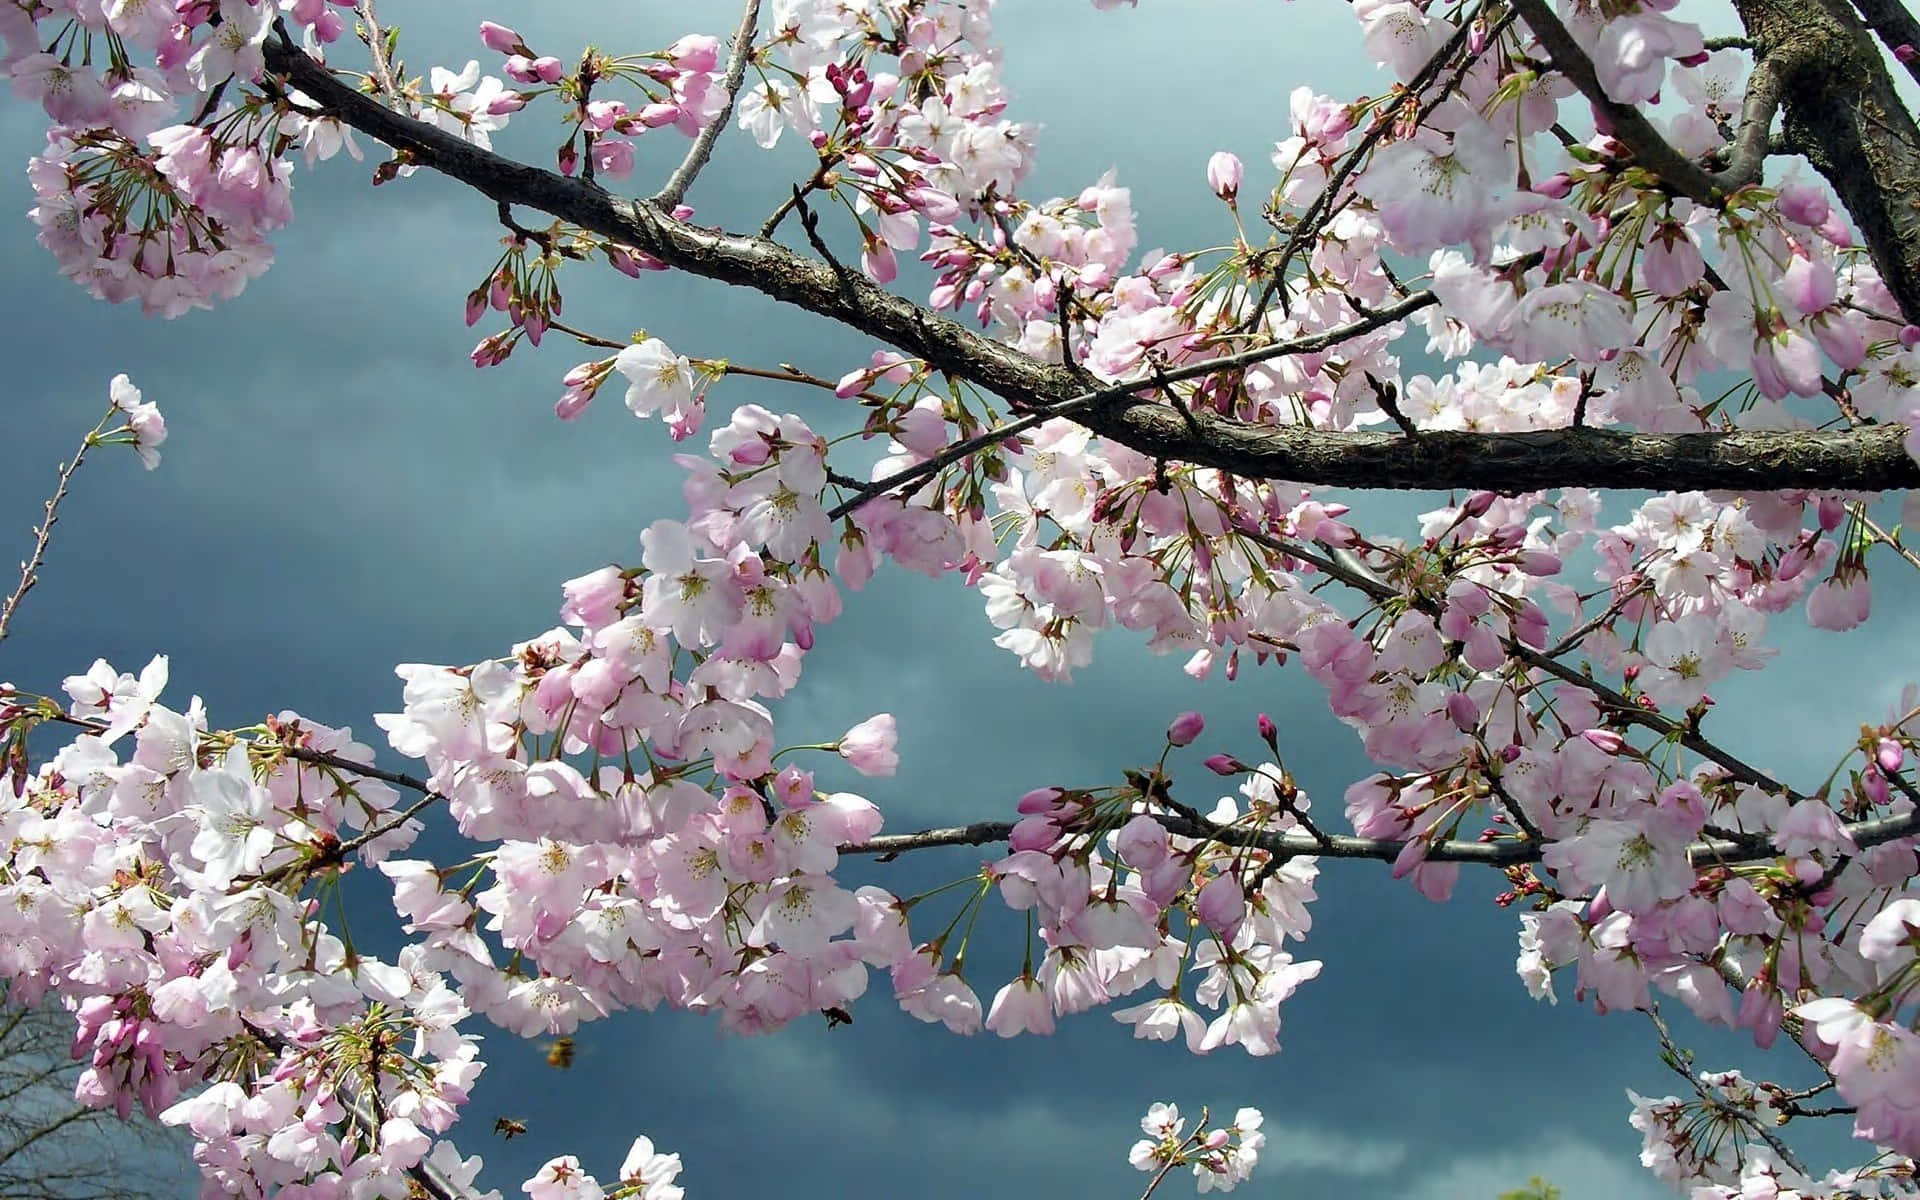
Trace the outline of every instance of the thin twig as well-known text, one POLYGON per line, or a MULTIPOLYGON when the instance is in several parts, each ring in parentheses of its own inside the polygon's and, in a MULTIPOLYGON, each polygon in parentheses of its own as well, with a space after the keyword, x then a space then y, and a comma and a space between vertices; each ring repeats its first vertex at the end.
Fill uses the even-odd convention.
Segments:
POLYGON ((710 159, 717 142, 731 118, 752 52, 761 0, 747 0, 723 81, 727 96, 719 115, 702 129, 684 159, 652 199, 653 203, 669 211, 680 204, 686 193, 710 159))
POLYGON ((391 65, 387 59, 383 33, 379 25, 375 9, 376 0, 357 0, 355 11, 365 25, 366 41, 370 54, 370 75, 381 90, 389 97, 396 100, 401 99, 401 92, 392 73, 391 65))
MULTIPOLYGON (((1244 328, 1251 329, 1278 293, 1282 298, 1283 313, 1286 309, 1285 274, 1292 260, 1331 216, 1336 195, 1373 147, 1395 127, 1393 108, 1378 113, 1372 126, 1344 156, 1319 193, 1296 222, 1278 257, 1277 265, 1250 312, 1244 328)), ((1417 97, 1467 43, 1481 10, 1477 9, 1423 65, 1406 86, 1404 95, 1417 97)), ((1494 38, 1513 21, 1514 15, 1511 11, 1499 22, 1494 38)), ((1442 98, 1458 85, 1459 73, 1439 92, 1442 98)), ((1468 56, 1469 65, 1478 57, 1468 56)))
POLYGON ((1161 387, 1290 354, 1315 352, 1382 327, 1437 302, 1432 292, 1424 290, 1389 308, 1375 311, 1372 317, 1317 333, 1240 352, 1159 371, 1149 380, 1136 380, 1109 385, 1039 408, 1009 423, 948 447, 933 458, 867 485, 829 512, 829 517, 835 520, 870 500, 886 494, 903 485, 928 477, 963 458, 1049 420, 1102 402, 1126 396, 1155 384, 1161 387))
POLYGON ((1920 554, 1905 546, 1890 532, 1884 529, 1867 514, 1865 503, 1855 503, 1852 507, 1856 517, 1876 541, 1891 548, 1908 564, 1920 570, 1920 554))
POLYGON ((4 640, 19 604, 36 583, 50 540, 51 532, 58 519, 58 507, 67 495, 70 482, 107 418, 103 420, 84 438, 69 462, 60 465, 56 490, 43 504, 43 521, 34 529, 35 541, 29 558, 21 563, 19 581, 0 610, 0 641, 4 640))
POLYGON ((1767 1128, 1752 1114, 1735 1107, 1694 1075, 1690 1067, 1692 1055, 1679 1048, 1656 1004, 1648 1009, 1648 1014, 1658 1033, 1666 1065, 1686 1080, 1702 1101, 1728 1119, 1750 1130, 1776 1153, 1784 1163, 1803 1175, 1809 1172, 1786 1143, 1772 1130, 1767 1128))
POLYGON ((1378 406, 1410 437, 1418 437, 1422 431, 1398 406, 1396 387, 1390 382, 1383 382, 1370 372, 1366 372, 1365 377, 1375 395, 1378 406))

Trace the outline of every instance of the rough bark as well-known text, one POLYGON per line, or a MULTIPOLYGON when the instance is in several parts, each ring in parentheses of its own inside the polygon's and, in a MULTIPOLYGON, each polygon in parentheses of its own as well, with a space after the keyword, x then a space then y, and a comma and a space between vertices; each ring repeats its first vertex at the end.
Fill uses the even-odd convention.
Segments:
POLYGON ((1845 0, 1734 0, 1758 58, 1769 61, 1785 80, 1784 129, 1787 138, 1832 185, 1862 236, 1874 262, 1909 322, 1920 321, 1920 129, 1898 96, 1884 58, 1872 35, 1845 0))
MULTIPOLYGON (((682 271, 749 289, 859 330, 1032 411, 1070 405, 1074 421, 1149 456, 1224 470, 1243 477, 1373 489, 1480 489, 1513 492, 1560 486, 1755 491, 1802 488, 1862 491, 1901 489, 1920 483, 1920 468, 1903 452, 1898 428, 1868 428, 1842 433, 1745 432, 1660 435, 1581 429, 1516 434, 1430 433, 1343 433, 1251 424, 1203 412, 1188 414, 1135 391, 1137 383, 1088 394, 1083 377, 1061 366, 1043 363, 874 285, 862 276, 802 256, 771 240, 704 229, 673 218, 652 204, 617 197, 598 186, 503 158, 397 112, 347 86, 293 45, 268 42, 267 67, 332 115, 497 202, 528 207, 649 254, 682 271)), ((1200 367, 1167 372, 1170 379, 1230 368, 1200 367)))
MULTIPOLYGON (((1891 52, 1903 47, 1920 49, 1920 23, 1910 14, 1899 0, 1854 0, 1854 6, 1869 27, 1891 52)), ((1908 74, 1920 82, 1920 55, 1910 55, 1903 64, 1908 74)))

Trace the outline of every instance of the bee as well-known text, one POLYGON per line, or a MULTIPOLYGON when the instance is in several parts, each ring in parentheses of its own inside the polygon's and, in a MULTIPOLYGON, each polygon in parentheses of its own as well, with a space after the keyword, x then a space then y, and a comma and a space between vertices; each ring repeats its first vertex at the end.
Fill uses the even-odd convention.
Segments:
POLYGON ((833 1029, 840 1025, 850 1025, 854 1022, 852 1015, 844 1008, 834 1007, 821 1010, 822 1014, 826 1019, 828 1029, 833 1029))
POLYGON ((549 1066, 558 1069, 569 1069, 573 1064, 575 1053, 575 1040, 571 1037, 560 1037, 547 1045, 546 1060, 549 1066))
POLYGON ((528 1128, 524 1121, 507 1117, 501 1117, 496 1120, 493 1131, 505 1140, 510 1141, 516 1136, 526 1133, 528 1128))

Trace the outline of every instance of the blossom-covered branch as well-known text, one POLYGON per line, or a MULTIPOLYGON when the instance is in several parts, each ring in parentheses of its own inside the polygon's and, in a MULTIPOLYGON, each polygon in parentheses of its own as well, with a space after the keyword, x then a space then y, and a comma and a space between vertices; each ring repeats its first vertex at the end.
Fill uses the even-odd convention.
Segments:
MULTIPOLYGON (((1553 486, 1758 490, 1815 486, 1842 490, 1879 491, 1920 485, 1920 467, 1903 451, 1897 427, 1830 433, 1751 431, 1665 435, 1584 428, 1509 434, 1435 432, 1418 437, 1255 425, 1196 410, 1182 413, 1141 393, 1152 380, 1101 390, 1118 392, 1099 406, 1079 400, 1086 392, 1073 372, 1035 360, 861 279, 797 254, 770 240, 701 229, 641 201, 624 200, 594 185, 517 163, 398 113, 345 86, 295 46, 269 41, 267 64, 332 115, 495 200, 531 207, 645 253, 676 269, 754 290, 880 338, 950 374, 979 384, 1019 406, 1038 409, 1074 404, 1078 423, 1151 456, 1211 467, 1243 476, 1353 487, 1414 489, 1475 488, 1515 492, 1553 486)), ((1222 369, 1195 364, 1188 378, 1222 369)), ((1263 346, 1248 352, 1256 362, 1266 354, 1263 346)))

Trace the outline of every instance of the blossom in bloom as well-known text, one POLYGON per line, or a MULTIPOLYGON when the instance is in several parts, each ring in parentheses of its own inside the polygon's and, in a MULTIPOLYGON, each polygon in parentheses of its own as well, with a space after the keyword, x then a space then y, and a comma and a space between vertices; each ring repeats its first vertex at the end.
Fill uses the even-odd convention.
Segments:
POLYGON ((604 1200, 606 1194, 595 1178, 584 1171, 577 1157, 569 1155, 551 1159, 530 1179, 523 1184, 522 1191, 532 1200, 604 1200))
POLYGON ((624 402, 634 415, 643 417, 658 413, 669 422, 679 420, 694 407, 695 378, 691 363, 685 356, 677 355, 659 338, 648 338, 638 343, 621 349, 614 359, 614 368, 630 381, 624 402))
POLYGON ((653 1142, 643 1135, 634 1140, 620 1169, 619 1181, 626 1186, 640 1185, 639 1200, 681 1200, 684 1191, 674 1182, 682 1169, 680 1155, 656 1152, 653 1142))
POLYGON ((1044 987, 1031 975, 1023 972, 1021 976, 1003 986, 995 996, 985 1021, 985 1027, 1005 1039, 1023 1033, 1048 1035, 1054 1032, 1055 1022, 1051 1002, 1044 987))
POLYGON ((143 401, 141 390, 133 386, 128 376, 123 373, 115 376, 110 383, 110 398, 114 407, 125 414, 127 428, 132 436, 135 449, 146 469, 154 469, 160 461, 159 447, 166 439, 168 430, 156 404, 143 401))

